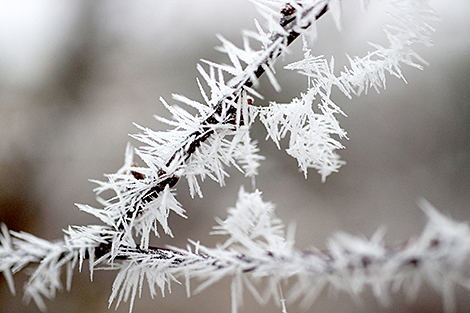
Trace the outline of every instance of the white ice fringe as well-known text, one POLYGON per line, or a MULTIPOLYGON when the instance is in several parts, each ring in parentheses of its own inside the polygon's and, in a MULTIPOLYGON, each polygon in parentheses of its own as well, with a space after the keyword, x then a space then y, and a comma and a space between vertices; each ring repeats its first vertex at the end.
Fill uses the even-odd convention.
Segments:
POLYGON ((262 201, 260 192, 248 193, 241 188, 236 206, 230 209, 228 217, 216 226, 213 234, 229 236, 224 245, 217 248, 207 248, 195 242, 196 252, 174 248, 157 252, 129 253, 131 260, 121 267, 120 277, 127 275, 137 275, 131 280, 116 279, 112 300, 123 298, 117 294, 136 293, 144 276, 152 291, 156 287, 165 290, 164 285, 175 277, 195 278, 204 282, 196 289, 197 293, 225 277, 233 278, 232 293, 235 311, 240 307, 244 286, 262 303, 272 299, 279 300, 279 284, 284 285, 283 289, 288 291, 287 301, 299 301, 305 309, 311 306, 322 290, 328 286, 339 291, 344 291, 355 297, 359 297, 365 287, 370 287, 375 297, 384 305, 390 304, 390 295, 402 289, 410 297, 415 297, 423 283, 427 283, 442 295, 446 312, 455 312, 454 289, 459 285, 470 290, 470 278, 467 274, 470 258, 470 230, 467 223, 457 222, 444 216, 423 199, 419 204, 429 221, 419 237, 397 245, 386 245, 383 240, 384 232, 382 227, 369 239, 358 237, 340 232, 327 241, 328 250, 299 251, 293 247, 293 241, 284 237, 282 221, 275 216, 273 204, 262 201), (296 282, 290 285, 286 284, 287 278, 294 278, 296 282), (257 285, 265 285, 264 291, 257 285), (267 284, 257 284, 262 280, 267 284))
MULTIPOLYGON (((304 38, 304 56, 303 60, 287 65, 286 69, 295 70, 308 77, 309 87, 308 92, 300 94, 300 99, 293 99, 291 103, 284 105, 273 102, 266 108, 260 108, 261 119, 268 132, 268 136, 279 146, 279 141, 290 133, 289 148, 285 151, 298 160, 299 166, 306 176, 309 168, 315 168, 321 176, 323 181, 332 173, 337 171, 344 163, 335 151, 344 147, 338 140, 346 137, 346 132, 340 127, 335 115, 347 116, 331 99, 332 90, 335 86, 350 99, 353 94, 358 96, 372 88, 378 92, 386 87, 386 73, 406 81, 402 74, 400 67, 402 63, 422 70, 422 64, 428 64, 410 47, 417 44, 432 45, 430 35, 434 29, 428 23, 437 19, 436 15, 429 6, 426 0, 399 0, 390 2, 390 14, 396 22, 394 25, 385 25, 384 29, 390 45, 388 48, 374 44, 370 44, 377 50, 369 52, 363 57, 348 57, 350 65, 337 75, 335 71, 333 56, 329 61, 322 55, 316 56, 312 54, 304 38)), ((328 3, 330 9, 339 13, 338 1, 328 3)))

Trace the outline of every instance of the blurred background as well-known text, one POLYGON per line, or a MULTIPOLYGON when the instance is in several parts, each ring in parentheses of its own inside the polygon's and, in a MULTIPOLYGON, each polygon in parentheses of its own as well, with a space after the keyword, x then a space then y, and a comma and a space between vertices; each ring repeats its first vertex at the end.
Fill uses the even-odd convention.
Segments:
MULTIPOLYGON (((128 134, 137 132, 133 122, 156 129, 166 128, 153 119, 154 114, 168 116, 158 99, 161 95, 172 104, 171 93, 177 93, 202 101, 196 82, 196 65, 201 58, 226 63, 226 57, 212 49, 218 44, 217 33, 240 45, 242 29, 254 29, 253 18, 262 19, 248 0, 200 1, 180 0, 98 0, 61 1, 57 0, 0 0, 0 221, 16 232, 22 230, 49 240, 61 239, 66 226, 99 223, 96 219, 78 210, 73 203, 97 205, 88 179, 103 179, 103 173, 113 173, 122 165, 126 143, 132 141, 128 134)), ((339 230, 369 237, 381 225, 387 226, 386 242, 395 243, 419 234, 426 222, 415 202, 423 196, 442 212, 460 220, 470 220, 470 3, 466 0, 431 0, 442 20, 435 23, 434 48, 416 47, 419 54, 431 64, 424 71, 403 67, 408 83, 389 77, 386 90, 350 100, 339 94, 334 97, 349 117, 340 119, 350 138, 344 141, 346 149, 339 152, 347 164, 323 184, 315 172, 310 172, 307 181, 297 169, 296 161, 265 139, 266 133, 258 124, 252 134, 259 142, 261 154, 268 156, 260 170, 257 185, 266 200, 277 204, 277 215, 287 223, 295 222, 297 226, 296 240, 298 249, 325 248, 325 240, 339 230)), ((209 180, 203 184, 204 199, 190 199, 184 180, 178 186, 179 200, 187 210, 188 220, 170 217, 174 238, 163 237, 154 241, 155 246, 169 244, 184 247, 189 237, 211 246, 224 239, 208 236, 216 216, 226 218, 226 208, 234 205, 240 185, 252 186, 243 175, 232 169, 225 188, 209 180)), ((318 22, 318 38, 313 48, 313 54, 335 55, 340 70, 345 53, 363 55, 369 48, 367 41, 386 43, 381 28, 384 18, 378 6, 365 13, 358 9, 358 1, 344 1, 343 30, 339 33, 329 15, 318 22)), ((186 300, 185 288, 174 284, 172 293, 152 300, 147 291, 135 305, 134 312, 230 312, 230 280, 225 280, 186 300)), ((49 312, 109 312, 107 305, 115 272, 97 271, 92 283, 86 270, 81 274, 75 274, 71 292, 60 292, 55 300, 46 302, 49 312)), ((424 287, 415 303, 405 303, 402 292, 395 295, 392 307, 382 308, 368 291, 358 305, 347 295, 330 296, 325 291, 310 311, 315 312, 442 312, 442 301, 435 291, 424 287)), ((299 41, 292 48, 292 53, 277 62, 282 93, 275 93, 265 78, 260 89, 266 100, 255 102, 262 105, 271 100, 286 102, 306 88, 306 79, 281 67, 302 57, 301 45, 299 41)), ((15 277, 18 294, 12 297, 2 275, 0 279, 0 312, 39 312, 33 303, 22 304, 22 285, 28 277, 20 274, 15 277)), ((281 312, 274 303, 259 306, 247 292, 242 312, 281 312)), ((457 312, 470 312, 470 294, 457 287, 457 312)), ((128 312, 126 303, 117 308, 117 312, 128 312)), ((298 312, 297 305, 291 304, 288 312, 298 312)))

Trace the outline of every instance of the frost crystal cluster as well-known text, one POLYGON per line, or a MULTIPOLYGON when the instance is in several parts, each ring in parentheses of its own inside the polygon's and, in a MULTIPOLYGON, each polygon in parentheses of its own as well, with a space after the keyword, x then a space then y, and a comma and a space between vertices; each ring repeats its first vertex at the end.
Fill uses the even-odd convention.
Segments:
POLYGON ((470 288, 470 280, 464 275, 470 256, 470 231, 467 224, 453 221, 443 216, 423 199, 421 206, 429 221, 419 238, 396 247, 385 245, 380 229, 370 240, 340 233, 328 240, 328 251, 300 251, 295 248, 292 233, 284 234, 284 223, 275 216, 274 205, 263 201, 259 190, 251 193, 241 188, 236 206, 229 209, 226 220, 219 219, 212 234, 225 236, 225 242, 214 249, 192 241, 189 249, 149 246, 150 235, 173 235, 167 218, 173 213, 186 218, 185 210, 175 197, 176 184, 182 179, 188 182, 192 196, 202 196, 200 184, 207 176, 223 186, 227 167, 233 166, 252 180, 257 174, 260 163, 264 158, 250 136, 251 125, 259 119, 266 128, 268 137, 280 148, 282 139, 288 136, 287 153, 297 159, 300 168, 306 176, 309 168, 316 169, 323 181, 345 163, 336 152, 344 147, 340 140, 347 137, 336 117, 345 114, 331 98, 335 88, 348 98, 384 88, 388 74, 404 80, 400 68, 403 63, 421 69, 424 62, 410 47, 418 42, 430 47, 432 27, 428 23, 436 17, 425 0, 390 0, 390 14, 396 22, 384 28, 389 43, 387 47, 371 44, 374 50, 361 57, 349 57, 349 65, 341 70, 335 69, 335 59, 313 54, 306 41, 316 21, 326 14, 331 14, 339 28, 341 5, 339 0, 306 0, 294 2, 255 0, 267 22, 266 30, 255 20, 256 30, 243 33, 243 47, 238 47, 221 37, 219 50, 227 55, 231 64, 218 64, 204 60, 197 68, 203 81, 197 80, 204 102, 200 103, 181 95, 173 95, 174 100, 197 110, 194 116, 180 106, 161 101, 172 115, 172 119, 156 118, 170 126, 171 130, 159 132, 137 125, 141 132, 132 137, 144 144, 139 148, 127 147, 124 165, 104 182, 97 181, 96 195, 101 207, 97 208, 79 204, 78 208, 99 218, 103 225, 72 226, 65 230, 64 241, 48 242, 26 233, 10 232, 3 224, 0 251, 0 271, 4 274, 11 291, 15 293, 13 274, 29 266, 34 268, 25 288, 25 298, 34 300, 40 309, 45 309, 44 297, 51 299, 62 286, 61 274, 66 271, 66 284, 69 289, 74 268, 81 269, 85 261, 89 264, 91 275, 97 265, 118 271, 111 293, 110 305, 129 300, 131 311, 136 297, 141 294, 144 285, 148 285, 152 298, 160 290, 163 295, 172 282, 183 279, 190 295, 190 279, 203 280, 195 291, 199 291, 225 277, 231 277, 232 312, 236 312, 242 302, 242 290, 246 287, 261 304, 272 299, 286 312, 285 301, 298 301, 307 309, 326 286, 358 295, 368 285, 381 303, 388 304, 390 294, 402 288, 409 297, 415 297, 422 282, 427 282, 443 295, 445 310, 454 311, 453 290, 458 285, 470 288), (274 62, 298 36, 304 40, 304 59, 284 67, 307 76, 309 88, 289 103, 271 103, 262 107, 263 97, 256 90, 259 77, 265 74, 275 89, 280 90, 275 74, 274 62), (288 278, 294 278, 295 283, 288 287, 287 300, 282 294, 281 287, 288 278), (264 290, 256 283, 263 280, 264 290), (102 197, 112 191, 113 197, 102 197))

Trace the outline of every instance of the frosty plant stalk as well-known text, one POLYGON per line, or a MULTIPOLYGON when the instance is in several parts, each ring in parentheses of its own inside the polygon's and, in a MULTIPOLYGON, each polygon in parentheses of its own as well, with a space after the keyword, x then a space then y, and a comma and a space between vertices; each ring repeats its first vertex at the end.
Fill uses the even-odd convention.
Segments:
POLYGON ((454 221, 442 215, 425 200, 420 201, 420 207, 428 218, 428 223, 418 239, 396 246, 386 245, 383 241, 383 230, 379 230, 368 240, 339 232, 328 240, 328 251, 300 251, 295 248, 292 233, 284 234, 284 223, 275 216, 274 205, 263 200, 259 191, 247 192, 241 187, 236 205, 228 210, 228 218, 219 221, 212 234, 225 236, 225 242, 214 249, 190 240, 191 248, 149 247, 150 234, 159 236, 161 231, 172 237, 168 216, 173 212, 185 218, 185 210, 175 197, 176 184, 183 179, 189 183, 191 196, 202 195, 198 182, 208 177, 224 185, 226 167, 234 166, 248 178, 254 178, 263 159, 250 135, 251 125, 259 119, 266 128, 268 137, 280 148, 280 140, 289 137, 287 153, 297 159, 299 167, 306 175, 311 167, 320 174, 322 181, 345 164, 336 151, 344 147, 340 140, 347 136, 335 117, 345 113, 330 97, 335 87, 348 98, 361 95, 371 89, 384 89, 387 75, 404 79, 400 67, 404 64, 421 69, 424 62, 411 48, 416 44, 431 46, 430 34, 433 30, 429 23, 437 17, 425 0, 396 0, 389 3, 390 15, 396 23, 384 27, 389 46, 371 45, 374 49, 362 57, 349 57, 349 65, 338 72, 333 59, 313 54, 306 38, 315 34, 311 30, 319 18, 330 14, 339 28, 341 7, 339 0, 309 0, 286 3, 282 1, 254 0, 266 20, 267 30, 255 20, 256 31, 244 31, 242 49, 222 37, 220 51, 226 54, 232 64, 219 64, 205 60, 197 68, 205 84, 197 80, 204 102, 200 103, 181 95, 174 95, 173 99, 198 110, 194 116, 181 107, 162 102, 172 115, 172 119, 156 118, 171 127, 169 131, 159 132, 137 125, 141 132, 132 136, 144 145, 139 148, 127 147, 124 165, 104 182, 97 181, 96 195, 101 207, 77 204, 78 208, 99 218, 102 225, 71 226, 66 230, 63 241, 49 242, 29 234, 10 231, 2 224, 0 267, 13 295, 15 291, 13 275, 27 267, 34 268, 24 290, 26 300, 33 299, 40 309, 45 309, 44 297, 53 298, 62 284, 61 273, 66 272, 66 285, 69 290, 73 272, 87 262, 92 276, 96 265, 118 270, 109 301, 110 305, 129 301, 131 311, 135 300, 146 284, 153 298, 159 289, 163 295, 172 281, 181 280, 186 282, 188 296, 192 291, 188 282, 194 278, 202 282, 194 291, 198 292, 225 277, 231 277, 232 312, 237 312, 242 302, 242 292, 245 287, 262 304, 272 299, 287 312, 286 302, 297 301, 305 308, 310 307, 320 292, 327 286, 357 295, 368 285, 379 301, 386 306, 390 301, 390 294, 402 288, 411 299, 416 296, 423 282, 427 282, 443 296, 446 312, 455 310, 453 291, 456 286, 470 287, 470 280, 464 274, 470 257, 470 232, 467 224, 454 221), (260 75, 266 75, 275 89, 279 90, 274 63, 299 36, 303 41, 304 59, 284 67, 304 75, 308 82, 308 88, 289 103, 265 102, 256 89, 260 75), (115 195, 106 199, 100 195, 110 190, 115 195), (291 277, 295 284, 283 284, 291 277), (263 289, 256 283, 264 279, 263 289))

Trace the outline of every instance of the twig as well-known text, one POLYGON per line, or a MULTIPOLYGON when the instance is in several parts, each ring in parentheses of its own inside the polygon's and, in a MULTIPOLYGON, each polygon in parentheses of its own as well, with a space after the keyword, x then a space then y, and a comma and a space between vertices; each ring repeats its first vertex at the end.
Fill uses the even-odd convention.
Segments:
MULTIPOLYGON (((232 79, 239 82, 233 87, 233 92, 224 96, 218 101, 213 113, 202 122, 201 129, 191 133, 181 146, 169 159, 166 163, 166 167, 170 167, 173 162, 181 162, 186 163, 199 146, 211 136, 214 132, 214 125, 221 123, 220 118, 224 109, 226 110, 224 124, 229 125, 236 125, 237 108, 233 104, 239 101, 241 94, 247 89, 251 89, 255 83, 253 76, 258 79, 266 72, 266 68, 276 60, 283 53, 277 48, 281 42, 288 46, 293 43, 300 33, 293 29, 296 21, 295 9, 292 5, 289 4, 281 11, 282 17, 279 23, 287 32, 287 34, 273 34, 271 38, 271 44, 265 49, 270 53, 258 64, 253 64, 246 68, 244 72, 232 79), (251 68, 255 68, 254 72, 251 68)), ((180 178, 173 173, 167 173, 160 169, 159 176, 168 177, 150 189, 144 196, 145 202, 154 198, 168 186, 174 187, 180 178)), ((316 14, 315 19, 317 20, 323 16, 328 10, 328 4, 324 3, 322 9, 316 14)), ((305 10, 302 17, 312 12, 317 7, 313 6, 305 10)), ((311 26, 311 22, 302 28, 306 29, 311 26)), ((172 168, 179 168, 177 166, 172 168)))

